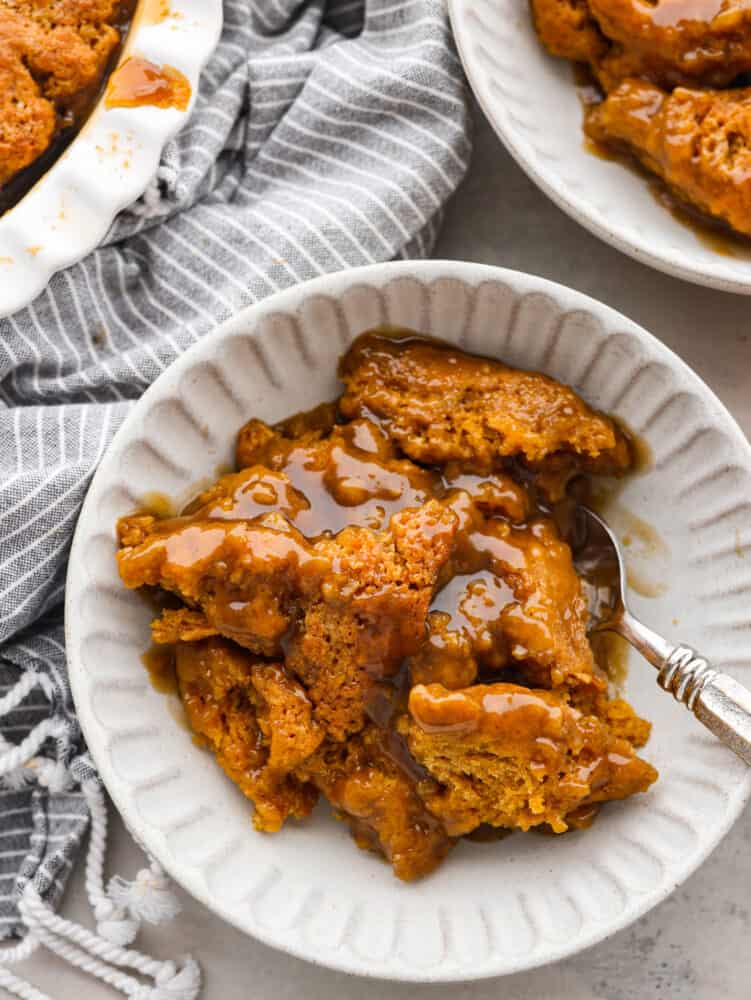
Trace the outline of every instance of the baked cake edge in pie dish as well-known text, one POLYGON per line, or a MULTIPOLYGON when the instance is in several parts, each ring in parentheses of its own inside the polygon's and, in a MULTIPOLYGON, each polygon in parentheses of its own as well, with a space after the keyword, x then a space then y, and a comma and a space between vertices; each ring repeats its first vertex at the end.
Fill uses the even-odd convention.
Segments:
MULTIPOLYGON (((2 162, 3 144, 0 136, 0 177, 7 181, 41 152, 40 164, 48 157, 49 144, 71 118, 87 118, 92 90, 104 92, 70 145, 39 177, 25 195, 0 216, 0 318, 23 308, 42 291, 54 273, 80 260, 100 242, 117 212, 138 199, 153 178, 164 144, 179 131, 190 111, 189 95, 196 92, 200 75, 218 40, 222 25, 222 0, 171 0, 169 6, 149 0, 136 1, 134 16, 116 66, 107 76, 108 64, 120 43, 109 8, 127 8, 105 0, 75 0, 75 6, 105 13, 90 29, 98 57, 82 68, 78 77, 87 84, 64 94, 53 83, 47 99, 28 73, 24 83, 37 106, 33 127, 42 130, 24 156, 13 165, 10 154, 2 162), (143 74, 176 75, 182 84, 175 98, 165 107, 160 88, 151 86, 156 96, 145 103, 107 101, 107 92, 122 69, 132 76, 134 68, 143 74)), ((28 5, 19 0, 2 12, 7 22, 28 5)), ((5 47, 6 63, 13 62, 7 52, 20 44, 19 32, 15 29, 5 47)), ((37 20, 27 16, 24 23, 29 32, 45 35, 37 20)), ((65 44, 70 49, 82 30, 67 29, 65 44)), ((0 21, 0 50, 4 46, 0 21)))

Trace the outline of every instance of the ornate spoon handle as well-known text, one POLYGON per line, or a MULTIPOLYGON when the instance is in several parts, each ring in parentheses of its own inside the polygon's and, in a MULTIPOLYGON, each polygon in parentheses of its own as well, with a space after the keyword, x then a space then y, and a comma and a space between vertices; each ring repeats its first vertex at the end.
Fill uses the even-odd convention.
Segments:
POLYGON ((624 612, 618 622, 618 630, 658 671, 658 684, 692 711, 698 720, 751 766, 751 692, 728 675, 716 670, 703 658, 687 646, 674 646, 628 613, 624 612))

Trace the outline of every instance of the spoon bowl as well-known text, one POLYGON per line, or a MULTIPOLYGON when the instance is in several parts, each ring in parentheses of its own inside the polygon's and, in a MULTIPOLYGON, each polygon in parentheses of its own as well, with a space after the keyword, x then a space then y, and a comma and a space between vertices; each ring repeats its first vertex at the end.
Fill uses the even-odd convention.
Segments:
POLYGON ((588 630, 590 634, 614 630, 610 621, 626 612, 625 595, 627 587, 625 565, 616 536, 605 521, 591 509, 580 504, 575 509, 571 546, 576 569, 582 579, 593 580, 601 576, 607 579, 607 587, 599 587, 590 584, 588 588, 590 622, 588 630))

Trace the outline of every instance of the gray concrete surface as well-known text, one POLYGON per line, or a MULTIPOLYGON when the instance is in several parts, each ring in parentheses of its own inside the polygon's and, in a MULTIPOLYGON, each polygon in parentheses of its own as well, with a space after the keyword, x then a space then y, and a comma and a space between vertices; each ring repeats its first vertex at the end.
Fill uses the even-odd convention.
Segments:
MULTIPOLYGON (((143 933, 141 947, 165 958, 191 951, 204 966, 206 1000, 418 1000, 429 995, 434 1000, 538 1000, 749 1000, 751 996, 751 812, 747 811, 712 857, 681 889, 636 925, 572 959, 528 973, 474 984, 422 987, 353 979, 287 957, 241 935, 184 895, 185 912, 171 926, 143 933)), ((600 242, 558 210, 521 172, 477 113, 475 155, 470 175, 450 207, 435 256, 479 261, 537 273, 597 297, 636 320, 667 343, 700 374, 735 415, 747 435, 751 433, 751 300, 685 284, 642 266, 600 242)), ((56 1000, 96 1000, 114 995, 109 989, 42 952, 17 969, 56 1000)), ((108 870, 131 878, 143 860, 119 821, 113 822, 108 870)), ((89 920, 80 865, 65 900, 64 911, 74 919, 89 920)))

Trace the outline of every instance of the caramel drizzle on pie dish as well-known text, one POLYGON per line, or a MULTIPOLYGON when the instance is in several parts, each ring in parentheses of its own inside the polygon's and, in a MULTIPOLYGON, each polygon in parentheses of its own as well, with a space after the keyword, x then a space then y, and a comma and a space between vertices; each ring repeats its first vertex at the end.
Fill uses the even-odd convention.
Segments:
POLYGON ((169 65, 157 65, 140 56, 130 56, 112 73, 105 94, 105 104, 107 108, 152 106, 159 108, 175 108, 182 111, 186 110, 190 102, 191 90, 189 81, 180 71, 169 65))

